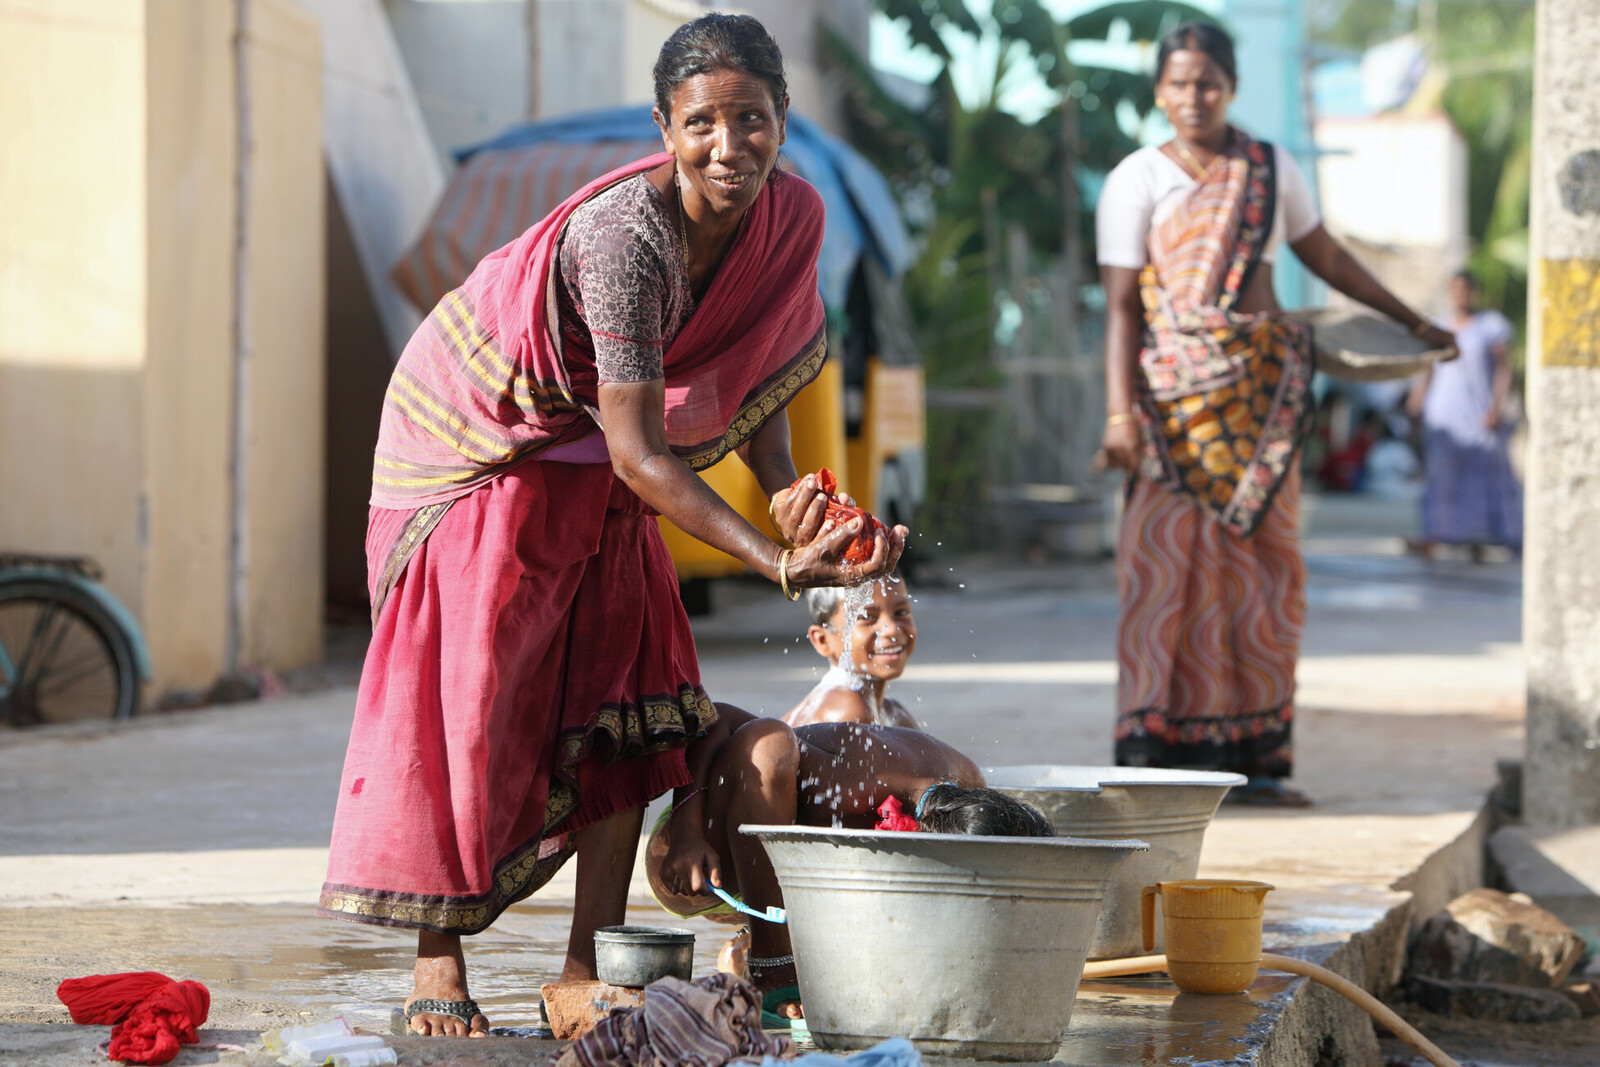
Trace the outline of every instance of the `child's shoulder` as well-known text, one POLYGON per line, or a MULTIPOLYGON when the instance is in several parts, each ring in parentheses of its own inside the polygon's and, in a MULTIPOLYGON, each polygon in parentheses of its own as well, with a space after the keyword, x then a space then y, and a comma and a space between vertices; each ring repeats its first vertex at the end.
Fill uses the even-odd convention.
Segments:
POLYGON ((784 722, 793 727, 825 722, 849 722, 872 723, 874 719, 871 707, 861 692, 846 686, 836 686, 812 692, 801 704, 784 716, 784 722))

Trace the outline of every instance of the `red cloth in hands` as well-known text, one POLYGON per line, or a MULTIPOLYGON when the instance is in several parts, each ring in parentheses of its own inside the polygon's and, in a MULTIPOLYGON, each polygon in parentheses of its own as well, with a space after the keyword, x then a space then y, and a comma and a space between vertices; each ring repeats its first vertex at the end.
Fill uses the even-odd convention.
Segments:
POLYGON ((209 1009, 209 992, 204 985, 193 981, 178 982, 156 972, 135 972, 64 980, 58 987, 58 997, 67 1007, 75 1024, 114 1024, 109 1051, 111 1059, 135 1063, 162 1064, 176 1057, 180 1044, 198 1041, 197 1028, 205 1022, 209 1009))
POLYGON ((918 822, 913 816, 904 814, 899 800, 891 795, 876 809, 881 819, 874 829, 880 831, 915 832, 920 829, 918 822))
MULTIPOLYGON (((823 467, 817 473, 817 486, 827 499, 823 530, 829 530, 848 523, 858 517, 862 519, 861 530, 845 551, 843 558, 845 562, 857 564, 865 563, 871 558, 876 535, 881 531, 887 539, 889 529, 877 518, 864 509, 839 502, 836 497, 838 487, 837 478, 830 469, 823 467)), ((790 489, 798 488, 802 480, 797 480, 790 489)))

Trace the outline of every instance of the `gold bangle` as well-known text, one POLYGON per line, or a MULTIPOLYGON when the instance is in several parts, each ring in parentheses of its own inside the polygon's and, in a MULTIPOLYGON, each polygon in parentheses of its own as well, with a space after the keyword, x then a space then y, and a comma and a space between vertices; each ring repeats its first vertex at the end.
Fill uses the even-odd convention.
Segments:
POLYGON ((1432 323, 1425 319, 1423 319, 1415 326, 1410 331, 1413 336, 1420 338, 1424 332, 1431 328, 1432 323))
POLYGON ((1107 417, 1106 422, 1107 426, 1113 426, 1137 421, 1136 415, 1129 413, 1119 413, 1107 417))
POLYGON ((793 550, 784 548, 780 553, 778 564, 778 575, 781 589, 785 597, 791 601, 797 601, 801 594, 799 589, 791 590, 787 578, 787 566, 793 550))

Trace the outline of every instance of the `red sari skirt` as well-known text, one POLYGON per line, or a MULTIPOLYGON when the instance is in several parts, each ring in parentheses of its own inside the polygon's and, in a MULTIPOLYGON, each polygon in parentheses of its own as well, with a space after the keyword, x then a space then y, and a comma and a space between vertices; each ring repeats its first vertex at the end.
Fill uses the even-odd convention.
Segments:
POLYGON ((372 508, 367 545, 375 618, 341 784, 319 915, 462 935, 483 931, 507 906, 543 886, 573 851, 574 831, 690 781, 682 749, 716 719, 700 683, 692 636, 678 596, 675 569, 650 510, 603 465, 528 461, 455 501, 410 512, 372 508))

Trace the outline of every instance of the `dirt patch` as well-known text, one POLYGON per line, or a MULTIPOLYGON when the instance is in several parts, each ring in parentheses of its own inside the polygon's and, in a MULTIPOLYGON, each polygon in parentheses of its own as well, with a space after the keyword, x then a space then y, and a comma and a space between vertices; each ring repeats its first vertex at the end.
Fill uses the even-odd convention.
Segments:
MULTIPOLYGON (((1532 1024, 1497 1022, 1433 1015, 1404 1002, 1389 1005, 1407 1021, 1465 1067, 1593 1067, 1600 1062, 1600 1017, 1563 1022, 1532 1024)), ((1380 1036, 1380 1046, 1385 1067, 1427 1067, 1427 1061, 1403 1042, 1392 1036, 1380 1036)))

